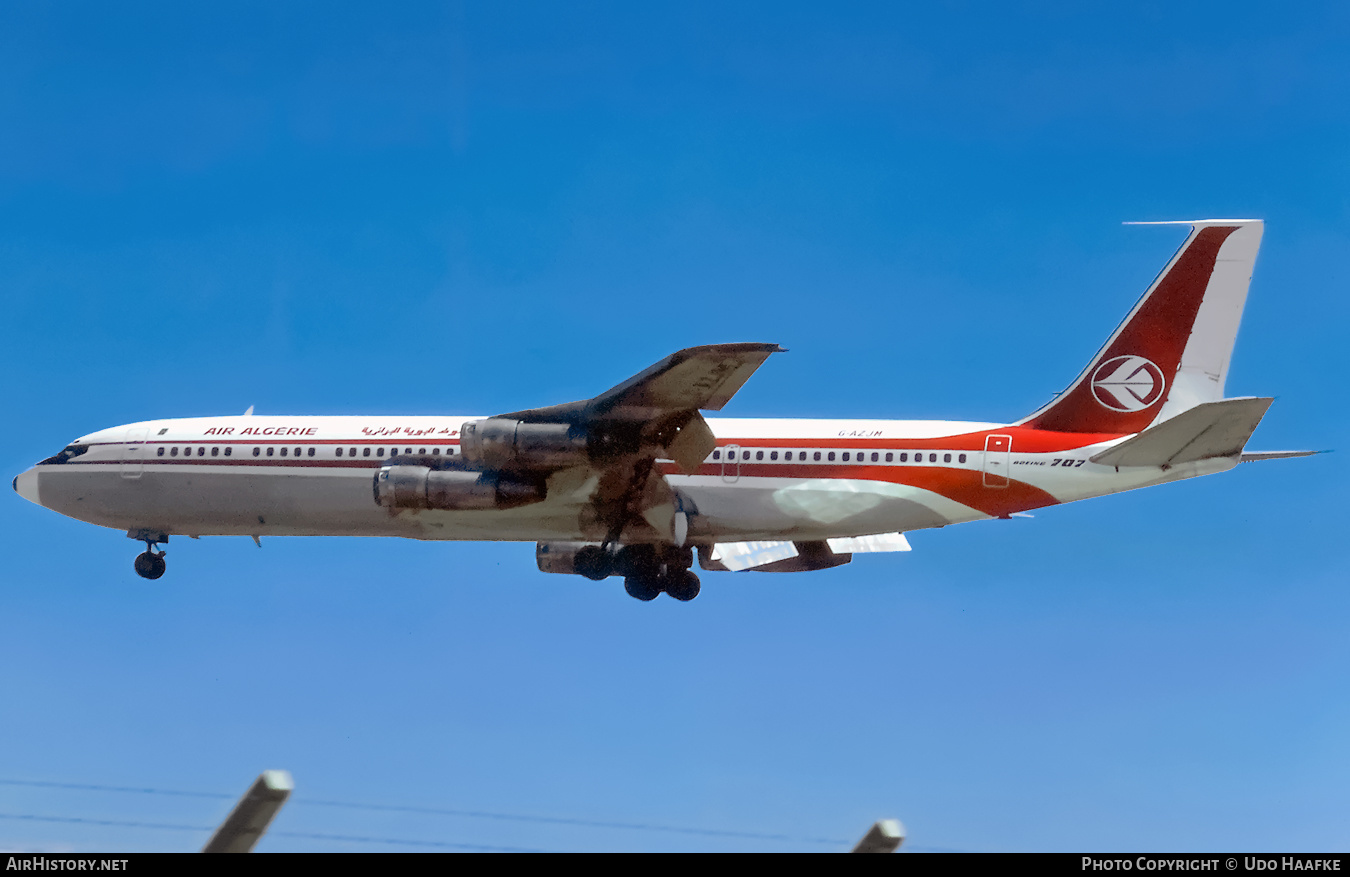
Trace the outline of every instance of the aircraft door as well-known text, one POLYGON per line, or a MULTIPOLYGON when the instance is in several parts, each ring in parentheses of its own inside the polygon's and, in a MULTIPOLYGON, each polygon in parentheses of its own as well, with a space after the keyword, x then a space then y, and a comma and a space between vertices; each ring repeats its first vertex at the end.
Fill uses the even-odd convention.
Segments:
POLYGON ((1009 486, 1009 473, 1011 462, 1011 436, 1005 435, 987 435, 984 457, 984 469, 983 482, 985 487, 996 488, 1005 488, 1009 486))
POLYGON ((149 433, 149 428, 135 428, 128 430, 125 441, 121 474, 124 479, 139 479, 143 472, 146 443, 149 433))
POLYGON ((737 445, 727 445, 722 450, 721 473, 723 482, 734 483, 738 480, 742 451, 741 447, 737 445))

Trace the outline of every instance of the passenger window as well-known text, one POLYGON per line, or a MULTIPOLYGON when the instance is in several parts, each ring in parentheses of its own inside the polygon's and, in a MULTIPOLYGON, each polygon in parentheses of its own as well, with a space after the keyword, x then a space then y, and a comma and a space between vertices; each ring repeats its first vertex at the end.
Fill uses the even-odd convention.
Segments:
POLYGON ((173 446, 170 451, 170 456, 176 457, 179 452, 178 446, 173 446))
POLYGON ((888 451, 885 455, 885 462, 889 463, 893 462, 893 453, 888 451))
POLYGON ((293 456, 300 457, 302 449, 299 447, 295 447, 293 452, 293 456))
POLYGON ((376 453, 376 457, 384 457, 384 448, 380 447, 382 448, 377 448, 376 453))
POLYGON ((228 457, 232 455, 232 447, 227 446, 224 451, 224 456, 228 457))
POLYGON ((774 461, 778 459, 779 455, 779 451, 772 451, 770 454, 770 459, 774 461))
POLYGON ((814 461, 820 461, 822 455, 820 451, 815 451, 813 455, 814 461))
POLYGON ((908 462, 908 453, 901 453, 899 457, 900 462, 904 463, 908 462))
POLYGON ((348 450, 348 456, 353 457, 357 456, 357 449, 353 447, 348 450))
POLYGON ((162 446, 157 449, 157 456, 161 457, 165 455, 165 450, 162 446))
POLYGON ((371 450, 368 446, 362 449, 362 457, 369 457, 371 450))
POLYGON ((285 447, 280 448, 280 456, 284 457, 287 456, 287 451, 289 450, 285 447))
POLYGON ((404 450, 407 455, 411 455, 414 453, 413 452, 412 448, 408 448, 404 450))
POLYGON ((935 463, 937 460, 937 453, 929 453, 929 462, 935 463))
POLYGON ((343 448, 337 447, 335 452, 335 456, 339 457, 343 457, 343 448))
POLYGON ((764 451, 756 451, 756 460, 762 461, 764 458, 764 451))
MULTIPOLYGON (((805 451, 800 452, 798 457, 799 461, 806 461, 807 457, 807 452, 805 451)), ((817 455, 815 459, 819 459, 819 455, 817 455)))
POLYGON ((844 462, 848 462, 850 458, 849 452, 843 452, 842 459, 844 462))
POLYGON ((952 456, 949 452, 943 455, 943 463, 950 463, 952 460, 952 456))
POLYGON ((266 455, 270 457, 274 456, 274 447, 269 446, 266 450, 266 455))
POLYGON ((216 457, 219 455, 220 449, 219 447, 212 447, 211 452, 211 456, 216 457))
POLYGON ((433 448, 432 451, 432 456, 436 456, 440 455, 440 448, 433 448))
POLYGON ((258 447, 253 447, 253 456, 258 457, 261 453, 261 449, 258 447))
POLYGON ((827 460, 833 462, 836 458, 836 452, 828 452, 827 460))
MULTIPOLYGON (((427 453, 427 449, 423 448, 419 448, 418 451, 419 455, 424 455, 427 453)), ((410 451, 411 453, 411 448, 410 451)))
POLYGON ((316 453, 316 449, 311 446, 308 450, 308 457, 314 457, 316 453))

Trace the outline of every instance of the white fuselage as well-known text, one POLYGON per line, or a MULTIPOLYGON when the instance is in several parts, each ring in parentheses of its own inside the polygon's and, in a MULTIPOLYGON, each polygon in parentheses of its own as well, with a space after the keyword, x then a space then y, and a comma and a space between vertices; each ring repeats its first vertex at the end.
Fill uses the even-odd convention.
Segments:
MULTIPOLYGON (((605 532, 588 511, 597 476, 580 466, 552 474, 545 501, 506 510, 474 511, 390 510, 374 501, 374 476, 394 455, 457 456, 463 416, 317 417, 236 416, 148 421, 103 430, 76 440, 86 450, 64 461, 39 464, 16 478, 14 487, 28 499, 76 519, 118 529, 178 535, 398 536, 421 539, 535 541, 600 539, 605 532)), ((1122 471, 1087 460, 1124 436, 1057 433, 987 423, 857 420, 709 419, 719 447, 694 474, 685 474, 663 461, 660 465, 689 518, 689 542, 820 539, 914 530, 1007 515, 1034 508, 1225 470, 1235 461, 1217 458, 1170 468, 1133 466, 1122 471)))

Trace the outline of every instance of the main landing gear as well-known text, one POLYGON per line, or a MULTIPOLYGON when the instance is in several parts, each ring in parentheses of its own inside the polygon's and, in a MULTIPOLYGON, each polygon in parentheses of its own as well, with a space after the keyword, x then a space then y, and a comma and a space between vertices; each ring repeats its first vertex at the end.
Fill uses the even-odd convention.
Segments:
POLYGON ((693 600, 700 592, 700 579, 690 570, 693 560, 692 549, 669 546, 629 545, 613 553, 599 546, 586 546, 579 550, 574 561, 574 569, 578 573, 597 582, 613 574, 623 575, 625 591, 637 600, 652 601, 663 592, 682 602, 693 600))
POLYGON ((146 579, 153 580, 160 578, 166 572, 165 551, 156 549, 157 544, 168 542, 168 536, 162 533, 143 531, 133 531, 128 533, 128 537, 146 542, 147 550, 135 558, 134 567, 137 574, 146 579))

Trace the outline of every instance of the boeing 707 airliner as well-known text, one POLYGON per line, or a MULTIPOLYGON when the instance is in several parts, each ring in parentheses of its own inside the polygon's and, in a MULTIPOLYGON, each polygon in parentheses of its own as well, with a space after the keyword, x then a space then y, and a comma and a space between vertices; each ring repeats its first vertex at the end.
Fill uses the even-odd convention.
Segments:
POLYGON ((13 479, 20 496, 72 518, 125 531, 147 547, 134 563, 140 576, 157 580, 165 571, 163 544, 172 536, 398 536, 421 539, 533 541, 539 570, 601 579, 621 575, 628 595, 648 601, 663 593, 684 602, 701 591, 694 558, 703 570, 784 572, 822 569, 848 563, 854 553, 908 551, 907 531, 1012 516, 1039 508, 1228 470, 1240 462, 1306 455, 1311 451, 1247 452, 1245 446, 1273 399, 1266 397, 1224 398, 1227 371, 1263 230, 1261 220, 1195 220, 1182 247, 1075 381, 1044 407, 1013 423, 922 421, 704 418, 703 411, 719 411, 779 346, 765 343, 716 344, 682 350, 590 400, 487 416, 327 417, 232 416, 154 420, 113 427, 83 436, 13 479))

